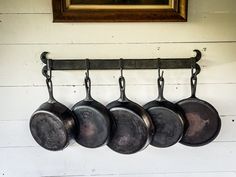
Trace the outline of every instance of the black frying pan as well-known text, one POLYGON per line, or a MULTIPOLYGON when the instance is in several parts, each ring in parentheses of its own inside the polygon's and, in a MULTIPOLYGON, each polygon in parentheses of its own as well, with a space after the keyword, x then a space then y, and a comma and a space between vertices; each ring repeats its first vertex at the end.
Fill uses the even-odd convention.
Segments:
POLYGON ((209 103, 203 100, 199 99, 195 96, 197 83, 197 79, 196 74, 195 75, 192 71, 191 84, 191 93, 192 91, 191 97, 180 101, 177 104, 181 107, 184 112, 189 126, 184 135, 180 141, 182 144, 190 146, 201 146, 209 143, 215 139, 219 133, 221 126, 221 121, 218 113, 216 109, 209 103))
POLYGON ((150 115, 154 124, 155 129, 155 133, 152 140, 151 145, 155 146, 156 147, 168 147, 173 145, 179 141, 183 134, 184 128, 184 119, 179 107, 176 105, 166 100, 163 95, 164 85, 164 83, 163 72, 161 77, 159 73, 158 84, 158 89, 159 93, 157 99, 148 103, 144 106, 145 109, 150 115))
POLYGON ((74 137, 77 134, 75 126, 75 118, 72 112, 64 105, 56 101, 53 96, 53 87, 51 79, 51 74, 47 78, 46 82, 49 94, 49 100, 41 105, 33 114, 31 117, 30 122, 30 130, 33 137, 38 144, 44 148, 50 150, 55 151, 64 149, 74 137))
POLYGON ((77 136, 76 141, 80 144, 86 147, 91 148, 95 148, 103 145, 106 144, 109 137, 110 131, 110 115, 108 109, 100 103, 94 100, 91 95, 91 81, 88 75, 85 78, 86 98, 83 100, 74 105, 72 109, 73 112, 76 116, 79 125, 79 136, 77 136))
POLYGON ((113 150, 119 153, 126 154, 130 154, 135 153, 145 148, 150 142, 152 138, 153 132, 153 125, 150 117, 142 107, 128 99, 125 94, 125 80, 123 76, 119 77, 120 92, 121 94, 119 99, 107 105, 107 107, 111 113, 114 119, 115 125, 111 132, 111 137, 109 141, 108 146, 113 150))

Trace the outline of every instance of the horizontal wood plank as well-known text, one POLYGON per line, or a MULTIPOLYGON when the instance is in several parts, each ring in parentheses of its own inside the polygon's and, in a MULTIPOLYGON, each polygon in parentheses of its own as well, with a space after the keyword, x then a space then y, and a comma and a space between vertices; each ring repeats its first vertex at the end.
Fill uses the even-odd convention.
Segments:
POLYGON ((218 41, 236 41, 236 36, 234 28, 235 26, 235 19, 236 13, 230 14, 199 14, 191 16, 190 14, 188 23, 164 23, 166 22, 158 23, 111 23, 107 24, 101 23, 61 23, 57 24, 52 22, 52 14, 2 14, 0 18, 1 19, 0 28, 0 33, 5 35, 0 35, 0 44, 4 44, 27 43, 31 44, 60 43, 133 43, 150 42, 148 43, 157 42, 175 42, 218 41))
MULTIPOLYGON (((35 0, 16 0, 18 1, 12 0, 9 0, 5 1, 1 1, 0 12, 1 13, 48 13, 52 13, 51 2, 50 0, 39 0, 41 1, 35 0)), ((236 4, 234 0, 230 0, 220 1, 210 0, 206 1, 200 0, 199 1, 189 0, 189 12, 190 14, 195 13, 193 14, 200 13, 233 13, 235 12, 234 8, 236 4)))
MULTIPOLYGON (((29 119, 31 115, 43 102, 47 101, 48 97, 46 86, 40 87, 0 87, 0 97, 3 102, 1 106, 1 115, 0 120, 19 120, 29 119)), ((203 84, 199 85, 196 92, 198 97, 207 101, 213 105, 218 111, 220 115, 236 115, 236 108, 235 110, 236 101, 235 96, 236 84, 229 85, 221 84, 207 85, 203 84)), ((77 102, 85 98, 85 90, 84 86, 58 86, 54 88, 54 94, 56 99, 66 105, 70 108, 77 102)), ((157 96, 157 85, 127 85, 126 91, 129 98, 134 101, 142 105, 150 101, 155 99, 157 96)), ((111 85, 109 86, 92 86, 92 94, 94 98, 100 102, 105 105, 114 100, 118 99, 119 95, 119 90, 118 85, 111 85)), ((164 94, 167 99, 174 102, 186 98, 190 96, 190 85, 166 85, 164 94)))
MULTIPOLYGON (((130 174, 97 174, 92 176, 96 176, 113 177, 118 177, 122 176, 131 177, 135 176, 136 177, 164 177, 162 176, 169 177, 188 177, 190 176, 195 177, 199 177, 200 174, 201 176, 202 177, 213 177, 211 176, 218 177, 235 177, 235 172, 233 171, 231 172, 189 172, 185 173, 187 172, 165 173, 161 173, 143 174, 138 174, 134 173, 130 174)), ((64 176, 43 176, 46 177, 80 177, 80 175, 66 176, 62 175, 64 176)), ((85 176, 87 176, 86 174, 85 176)), ((88 176, 90 176, 89 174, 88 176)))
POLYGON ((211 172, 219 172, 218 176, 226 173, 219 173, 228 171, 227 175, 231 175, 234 174, 235 168, 234 160, 236 157, 236 150, 235 152, 236 142, 232 143, 214 143, 198 148, 189 147, 178 144, 178 145, 163 149, 158 149, 150 146, 141 152, 131 155, 121 155, 114 152, 105 146, 101 148, 93 149, 87 149, 80 146, 71 146, 60 152, 53 152, 47 151, 39 147, 7 148, 1 148, 0 154, 1 158, 0 164, 1 168, 1 173, 7 176, 74 176, 86 176, 121 175, 132 176, 146 174, 166 174, 176 173, 175 177, 180 173, 200 172, 198 175, 211 172))
POLYGON ((18 1, 12 0, 3 1, 5 0, 1 1, 0 12, 1 13, 18 13, 16 14, 23 13, 52 13, 51 0, 39 0, 41 1, 33 0, 16 0, 18 1))

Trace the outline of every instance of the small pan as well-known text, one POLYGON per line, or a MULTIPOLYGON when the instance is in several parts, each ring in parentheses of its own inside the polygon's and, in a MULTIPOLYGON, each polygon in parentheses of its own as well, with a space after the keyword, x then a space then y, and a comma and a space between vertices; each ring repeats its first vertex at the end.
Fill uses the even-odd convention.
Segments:
POLYGON ((215 139, 219 133, 221 126, 221 120, 217 111, 211 104, 205 101, 200 99, 195 96, 197 84, 197 74, 193 73, 193 69, 192 67, 191 86, 191 93, 192 91, 191 97, 188 98, 180 101, 177 104, 181 107, 185 114, 188 124, 188 128, 185 133, 180 142, 181 143, 188 146, 201 146, 209 143, 215 139))
POLYGON ((47 76, 46 82, 49 94, 49 100, 41 105, 32 115, 30 121, 30 130, 33 137, 38 144, 44 148, 48 150, 54 151, 63 150, 67 146, 77 133, 76 131, 75 118, 72 112, 64 105, 56 101, 53 96, 53 87, 51 79, 51 69, 50 72, 50 76, 47 76))
POLYGON ((78 133, 79 133, 79 136, 77 136, 76 141, 81 145, 90 148, 96 148, 106 144, 109 138, 110 132, 110 116, 109 112, 106 108, 106 107, 92 98, 91 93, 91 81, 87 73, 86 77, 85 78, 86 98, 83 100, 77 103, 73 106, 72 110, 76 117, 77 121, 80 125, 78 133))
POLYGON ((156 147, 162 147, 162 148, 171 146, 175 144, 179 141, 183 134, 184 128, 184 119, 179 107, 176 105, 166 100, 163 95, 164 85, 163 71, 161 76, 160 77, 160 72, 159 70, 158 87, 159 94, 157 99, 146 104, 144 107, 151 117, 154 124, 155 129, 155 133, 152 140, 151 145, 155 146, 156 147))
POLYGON ((137 152, 145 148, 150 142, 152 138, 153 132, 153 125, 150 117, 146 111, 139 105, 131 101, 126 97, 125 92, 125 79, 122 75, 119 79, 120 93, 120 98, 116 101, 109 103, 107 107, 113 116, 115 125, 111 131, 111 137, 109 141, 108 146, 113 150, 119 153, 124 154, 132 154, 137 152))

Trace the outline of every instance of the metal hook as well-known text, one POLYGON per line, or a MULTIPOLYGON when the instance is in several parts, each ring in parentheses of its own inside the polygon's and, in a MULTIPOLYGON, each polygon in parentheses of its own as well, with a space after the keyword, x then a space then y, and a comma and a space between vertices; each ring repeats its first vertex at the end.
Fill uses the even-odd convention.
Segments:
POLYGON ((201 59, 202 55, 200 51, 196 49, 193 51, 196 52, 196 56, 195 57, 197 63, 200 59, 201 59))
POLYGON ((40 57, 42 62, 47 65, 43 67, 42 72, 43 76, 47 78, 47 79, 51 79, 52 75, 52 60, 47 58, 47 55, 50 53, 48 52, 43 52, 40 57))
POLYGON ((90 63, 89 59, 87 59, 89 58, 85 59, 86 71, 86 77, 89 77, 90 63))
POLYGON ((52 65, 51 67, 52 63, 52 61, 53 60, 49 59, 47 61, 47 69, 49 73, 49 79, 51 79, 52 75, 52 65))
POLYGON ((123 58, 120 58, 120 64, 119 62, 120 66, 121 77, 123 77, 123 58))
POLYGON ((49 52, 44 52, 40 55, 41 61, 45 64, 47 64, 47 59, 48 61, 47 54, 48 56, 49 52))
POLYGON ((196 59, 194 58, 192 58, 191 63, 191 73, 192 77, 196 78, 198 73, 197 70, 196 63, 196 59))
POLYGON ((161 72, 161 62, 159 57, 157 60, 158 76, 159 79, 163 79, 163 77, 164 71, 161 72))
POLYGON ((160 66, 161 68, 160 63, 160 58, 158 58, 157 61, 158 74, 158 78, 160 78, 160 66))
POLYGON ((52 60, 51 59, 47 59, 46 62, 46 66, 43 67, 42 72, 43 76, 47 78, 45 79, 51 80, 52 76, 52 69, 51 64, 52 66, 52 60))

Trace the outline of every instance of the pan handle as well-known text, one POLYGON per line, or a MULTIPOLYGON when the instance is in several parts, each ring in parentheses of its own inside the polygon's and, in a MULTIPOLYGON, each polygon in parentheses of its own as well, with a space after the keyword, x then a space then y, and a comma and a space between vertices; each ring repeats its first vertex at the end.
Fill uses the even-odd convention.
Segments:
POLYGON ((191 97, 194 98, 196 97, 196 93, 197 83, 197 74, 199 74, 198 68, 196 67, 195 69, 192 65, 191 72, 191 80, 190 78, 191 86, 191 97))
POLYGON ((163 95, 164 89, 164 84, 163 71, 162 72, 162 76, 158 78, 157 82, 158 84, 158 96, 157 100, 160 101, 165 101, 166 100, 163 95))
POLYGON ((86 70, 84 82, 85 84, 86 93, 86 97, 85 100, 88 101, 92 101, 93 99, 91 95, 91 80, 89 76, 90 64, 90 63, 89 59, 85 59, 86 70))
POLYGON ((157 81, 158 87, 158 96, 157 101, 164 101, 166 100, 163 95, 164 89, 164 76, 163 78, 164 71, 161 72, 161 65, 160 58, 157 59, 158 73, 158 77, 157 81))
POLYGON ((125 93, 125 78, 122 76, 120 76, 119 79, 120 95, 119 101, 123 102, 128 101, 128 100, 125 93))
POLYGON ((124 59, 120 58, 120 68, 121 76, 119 78, 120 95, 120 97, 118 101, 124 102, 128 101, 128 97, 127 99, 125 92, 125 88, 126 84, 125 83, 125 79, 123 75, 123 60, 124 59))
POLYGON ((197 81, 197 77, 196 76, 192 76, 191 79, 191 97, 194 98, 196 97, 196 93, 197 81))
POLYGON ((86 96, 85 100, 88 101, 92 101, 93 99, 91 95, 91 80, 89 76, 88 77, 88 72, 86 72, 86 76, 84 80, 85 84, 86 92, 86 96))
POLYGON ((57 102, 56 101, 53 95, 53 87, 52 80, 50 79, 46 79, 47 89, 48 87, 49 98, 48 102, 51 103, 57 102))
POLYGON ((45 66, 48 68, 44 68, 42 72, 43 72, 43 74, 46 78, 46 83, 48 90, 49 95, 49 99, 48 101, 49 103, 53 103, 56 102, 56 101, 53 95, 53 91, 52 76, 52 71, 51 66, 52 60, 48 59, 47 61, 47 65, 45 66))

